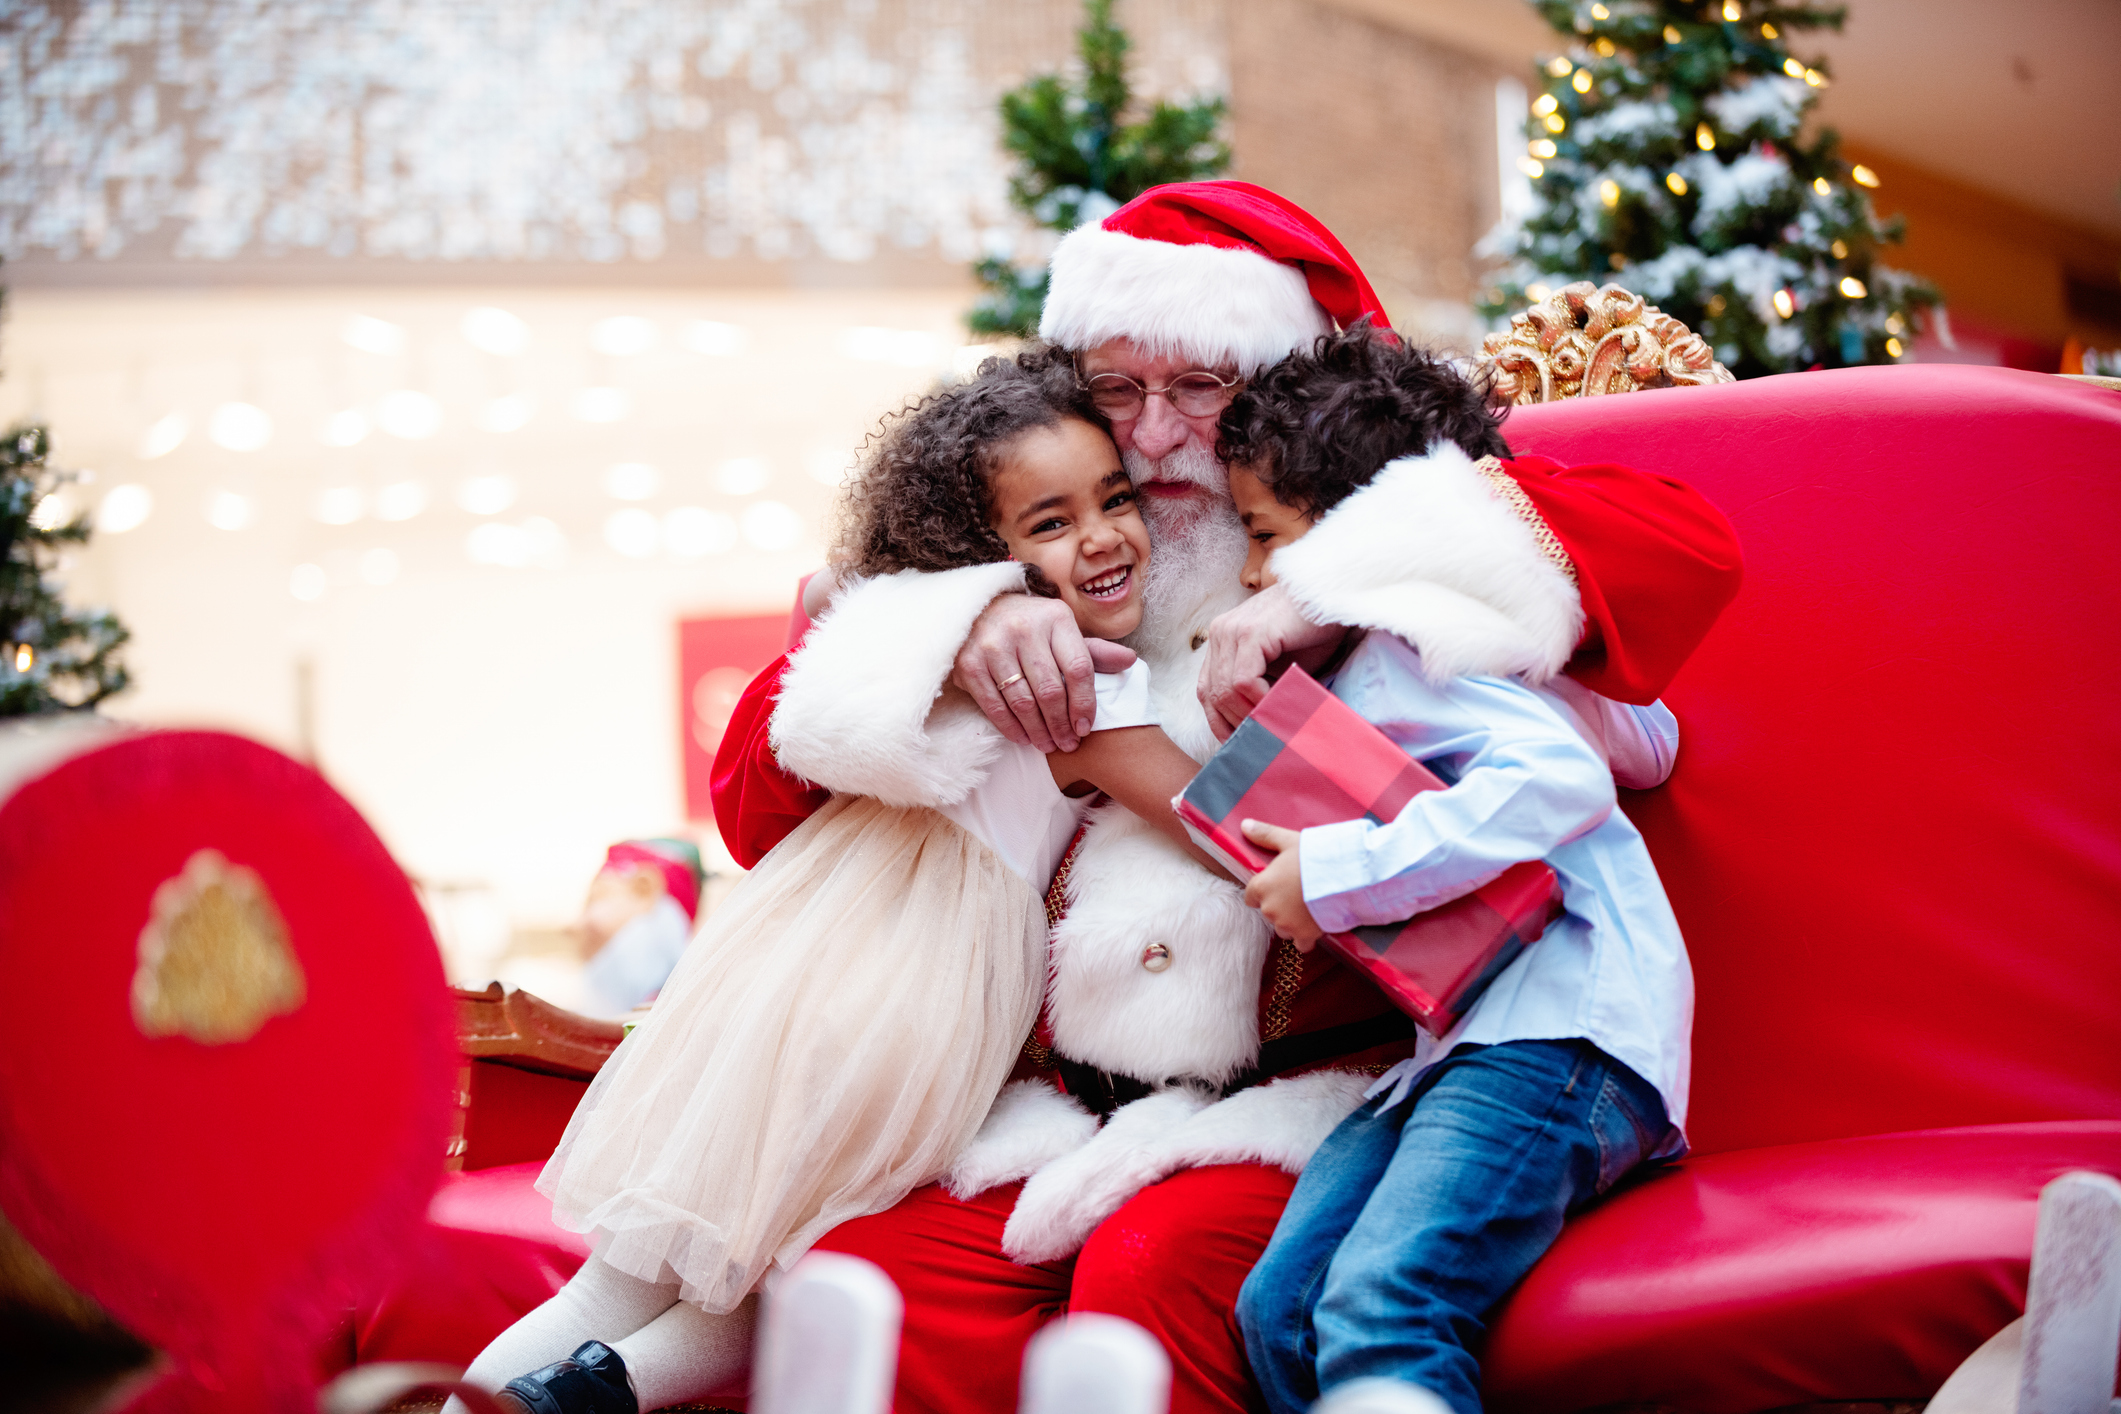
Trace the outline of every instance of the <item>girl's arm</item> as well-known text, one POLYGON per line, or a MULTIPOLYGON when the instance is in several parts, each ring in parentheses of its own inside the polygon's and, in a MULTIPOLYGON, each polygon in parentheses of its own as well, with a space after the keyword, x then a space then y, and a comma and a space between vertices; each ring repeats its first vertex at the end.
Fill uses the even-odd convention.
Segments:
POLYGON ((1053 753, 1046 756, 1056 784, 1064 790, 1081 783, 1095 786, 1182 847, 1197 861, 1219 876, 1228 877, 1221 865, 1196 845, 1170 804, 1198 771, 1200 765, 1178 747, 1156 726, 1136 726, 1093 731, 1073 753, 1053 753))

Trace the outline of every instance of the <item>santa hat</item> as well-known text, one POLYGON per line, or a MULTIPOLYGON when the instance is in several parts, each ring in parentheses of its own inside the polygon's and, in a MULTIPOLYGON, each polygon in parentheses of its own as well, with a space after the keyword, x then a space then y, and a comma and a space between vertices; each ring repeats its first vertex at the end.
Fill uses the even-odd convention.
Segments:
POLYGON ((1319 336, 1368 316, 1381 328, 1388 322, 1373 290, 1346 249, 1317 219, 1284 198, 1247 182, 1173 183, 1152 188, 1096 225, 1083 225, 1062 239, 1051 262, 1051 282, 1040 324, 1040 337, 1068 349, 1085 349, 1127 336, 1155 354, 1178 354, 1209 368, 1231 367, 1248 377, 1319 336))

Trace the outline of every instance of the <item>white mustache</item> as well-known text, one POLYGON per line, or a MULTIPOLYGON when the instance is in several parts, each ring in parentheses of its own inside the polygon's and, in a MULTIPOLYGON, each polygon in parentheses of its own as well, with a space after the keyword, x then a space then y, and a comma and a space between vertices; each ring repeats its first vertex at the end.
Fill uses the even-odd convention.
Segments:
POLYGON ((1137 450, 1130 449, 1123 454, 1123 464, 1138 486, 1148 482, 1177 483, 1204 489, 1227 499, 1229 495, 1227 472, 1210 447, 1189 436, 1187 441, 1159 460, 1152 461, 1137 450))

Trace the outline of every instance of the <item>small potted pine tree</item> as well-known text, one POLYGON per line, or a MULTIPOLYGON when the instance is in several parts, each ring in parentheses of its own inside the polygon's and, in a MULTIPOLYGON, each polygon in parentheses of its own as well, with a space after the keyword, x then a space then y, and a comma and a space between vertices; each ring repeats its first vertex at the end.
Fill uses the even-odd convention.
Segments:
MULTIPOLYGON (((1039 75, 1000 99, 1004 147, 1019 160, 1009 188, 1012 204, 1042 230, 1062 235, 1087 220, 1099 220, 1153 185, 1218 177, 1229 165, 1231 152, 1218 133, 1226 105, 1220 97, 1182 104, 1160 101, 1130 120, 1133 97, 1125 69, 1130 38, 1112 19, 1112 0, 1085 0, 1085 20, 1077 36, 1081 76, 1039 75)), ((973 267, 985 291, 966 321, 975 335, 1027 337, 1035 333, 1049 280, 1042 250, 1028 260, 1009 253, 992 253, 973 267)))
POLYGON ((117 653, 130 635, 111 612, 68 608, 56 575, 65 548, 85 544, 92 533, 88 513, 70 509, 63 490, 81 478, 49 465, 50 441, 45 427, 23 423, 0 436, 0 719, 91 708, 126 687, 129 679, 117 653))

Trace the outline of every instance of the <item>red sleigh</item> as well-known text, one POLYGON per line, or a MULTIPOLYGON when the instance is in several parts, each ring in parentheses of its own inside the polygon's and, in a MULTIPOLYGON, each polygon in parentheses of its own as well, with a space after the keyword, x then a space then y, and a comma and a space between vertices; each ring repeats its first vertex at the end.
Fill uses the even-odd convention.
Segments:
MULTIPOLYGON (((1494 1321, 1486 1360, 1491 1407, 1530 1414, 1629 1404, 1720 1414, 1801 1404, 1926 1400, 1971 1351, 2022 1312, 2037 1192, 2065 1170, 2121 1171, 2121 646, 2112 539, 2121 519, 2121 391, 1997 369, 1923 366, 1847 370, 1522 408, 1507 425, 1512 446, 1568 462, 1615 459, 1687 479, 1732 517, 1748 556, 1746 587, 1668 694, 1686 736, 1672 780, 1623 804, 1648 839, 1687 937, 1698 979, 1691 1158, 1632 1185, 1573 1224, 1494 1321)), ((428 1225, 379 1263, 345 1353, 360 1358, 466 1361, 509 1320, 549 1294, 583 1257, 581 1241, 552 1227, 530 1180, 612 1035, 514 994, 458 992, 467 1097, 428 1225)), ((61 1271, 93 1295, 123 1273, 61 1271)))

